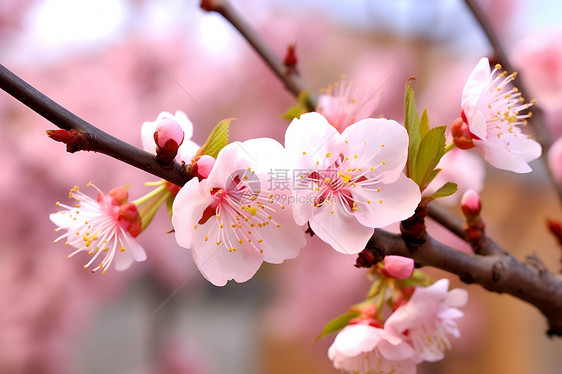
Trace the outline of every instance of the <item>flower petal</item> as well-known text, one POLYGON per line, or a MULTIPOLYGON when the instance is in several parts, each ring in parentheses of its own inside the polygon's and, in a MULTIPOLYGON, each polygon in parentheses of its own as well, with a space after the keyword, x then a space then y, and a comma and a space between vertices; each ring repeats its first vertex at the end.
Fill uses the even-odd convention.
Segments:
POLYGON ((364 352, 368 352, 374 350, 381 340, 381 329, 376 328, 369 325, 361 324, 349 325, 339 332, 334 341, 333 345, 338 352, 339 353, 348 357, 356 356, 364 352))
POLYGON ((377 168, 376 173, 382 182, 386 183, 390 183, 398 179, 405 165, 407 159, 408 145, 408 135, 406 129, 395 121, 382 118, 375 119, 369 118, 360 121, 346 128, 342 134, 342 138, 346 143, 350 157, 346 167, 351 168, 364 168, 373 167, 377 168))
POLYGON ((285 147, 289 159, 294 168, 313 169, 317 167, 324 168, 327 161, 326 154, 331 148, 332 144, 338 140, 340 135, 336 129, 319 113, 312 112, 301 115, 299 119, 294 119, 287 129, 285 136, 285 147))
POLYGON ((180 246, 187 248, 192 248, 194 241, 195 227, 202 217, 204 210, 213 202, 208 189, 203 189, 206 184, 198 182, 197 178, 194 178, 189 181, 181 188, 174 201, 172 209, 173 213, 172 218, 172 224, 174 228, 176 240, 180 246))
POLYGON ((481 111, 477 109, 480 99, 483 95, 484 91, 490 83, 491 73, 488 58, 481 58, 480 60, 469 76, 462 92, 461 105, 469 121, 468 122, 469 128, 472 133, 482 139, 485 139, 487 134, 486 121, 481 111))
POLYGON ((394 183, 370 185, 366 188, 355 188, 351 190, 354 201, 356 201, 358 210, 354 212, 357 219, 363 225, 374 228, 381 227, 403 220, 412 216, 421 198, 419 188, 416 183, 401 173, 399 177, 394 183))
POLYGON ((374 230, 359 223, 352 214, 346 212, 339 202, 334 202, 330 204, 325 204, 320 207, 316 208, 314 213, 309 222, 311 228, 318 237, 339 252, 347 254, 354 254, 359 252, 364 249, 368 241, 373 234, 374 230))
POLYGON ((518 173, 527 173, 532 171, 527 162, 540 156, 542 151, 540 145, 535 141, 531 139, 523 139, 521 135, 515 136, 516 135, 502 134, 503 142, 507 141, 510 146, 508 149, 504 144, 497 142, 474 140, 475 146, 485 159, 493 166, 500 169, 512 171, 518 173))
MULTIPOLYGON (((263 261, 262 255, 249 243, 244 243, 236 247, 236 251, 229 251, 228 243, 222 242, 217 245, 218 229, 217 219, 214 215, 205 224, 200 226, 200 229, 195 236, 192 251, 192 255, 197 266, 203 276, 212 283, 217 286, 224 286, 230 280, 234 280, 238 283, 247 281, 256 273, 263 261), (205 240, 206 236, 210 239, 205 240)), ((228 238, 235 236, 230 228, 225 225, 225 236, 228 238)))

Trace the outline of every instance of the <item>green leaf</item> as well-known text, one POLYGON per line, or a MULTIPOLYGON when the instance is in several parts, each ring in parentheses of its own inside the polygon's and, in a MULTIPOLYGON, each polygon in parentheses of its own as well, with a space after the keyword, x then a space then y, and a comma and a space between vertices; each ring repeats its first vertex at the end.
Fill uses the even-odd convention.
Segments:
POLYGON ((167 198, 165 202, 167 210, 171 219, 173 212, 173 208, 172 210, 174 199, 175 201, 175 196, 172 194, 170 194, 167 198))
POLYGON ((429 120, 427 110, 425 107, 422 116, 420 120, 420 129, 422 138, 425 137, 429 130, 429 120))
POLYGON ((409 136, 408 159, 406 167, 406 175, 412 178, 412 173, 415 166, 418 151, 422 137, 420 125, 415 102, 414 92, 410 85, 410 81, 408 81, 405 90, 405 117, 404 124, 409 136))
POLYGON ((230 122, 235 118, 230 118, 222 121, 214 128, 203 145, 198 151, 195 156, 208 155, 216 159, 219 153, 228 143, 229 132, 229 128, 230 122))
POLYGON ((297 98, 297 103, 289 108, 286 112, 281 115, 281 118, 288 119, 286 120, 291 121, 295 118, 299 118, 303 114, 310 111, 308 105, 310 97, 309 92, 305 90, 305 91, 300 92, 297 98))
POLYGON ((351 312, 339 316, 333 319, 327 323, 320 334, 315 340, 314 342, 318 341, 321 338, 332 333, 337 332, 341 330, 346 326, 347 326, 350 320, 356 317, 361 313, 357 312, 351 312))
POLYGON ((416 159, 412 178, 419 186, 422 191, 427 187, 430 178, 435 168, 445 153, 446 134, 445 136, 446 126, 441 126, 433 128, 427 132, 426 136, 421 141, 416 159))
POLYGON ((427 196, 424 196, 423 199, 429 199, 433 200, 439 198, 447 197, 452 195, 453 194, 458 190, 458 186, 456 183, 452 182, 447 182, 436 191, 432 194, 427 196))

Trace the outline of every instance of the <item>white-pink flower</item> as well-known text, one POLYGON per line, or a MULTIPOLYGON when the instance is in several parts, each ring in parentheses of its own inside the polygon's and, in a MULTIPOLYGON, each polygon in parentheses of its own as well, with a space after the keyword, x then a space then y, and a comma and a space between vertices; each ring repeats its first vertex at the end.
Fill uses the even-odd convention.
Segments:
POLYGON ((378 103, 379 96, 368 97, 365 93, 360 93, 355 85, 343 77, 340 81, 329 87, 319 95, 316 111, 324 116, 332 126, 334 126, 340 133, 344 131, 346 127, 360 120, 368 118, 372 115, 378 103))
POLYGON ((509 75, 505 72, 500 72, 501 66, 497 65, 492 71, 487 58, 482 58, 470 75, 463 90, 461 103, 463 120, 467 123, 475 146, 485 159, 494 167, 521 173, 531 172, 528 162, 540 157, 542 151, 540 144, 521 132, 520 126, 525 125, 530 114, 522 114, 518 113, 529 108, 533 103, 524 103, 520 93, 511 83, 515 77, 515 73, 509 75))
POLYGON ((450 336, 457 338, 461 335, 456 321, 464 315, 458 308, 466 304, 468 297, 466 290, 458 289, 448 290, 449 279, 442 279, 427 287, 417 287, 409 301, 393 312, 386 321, 384 325, 385 329, 395 334, 406 336, 421 359, 427 361, 437 361, 443 359, 445 350, 451 348, 450 336))
POLYGON ((296 202, 293 208, 296 224, 303 225, 307 222, 318 237, 338 251, 344 253, 357 253, 363 249, 376 228, 386 226, 411 216, 420 200, 419 187, 402 173, 407 158, 408 136, 406 130, 395 121, 384 119, 365 119, 346 128, 341 134, 319 113, 307 113, 291 122, 285 136, 285 147, 295 175, 293 190, 296 202))
POLYGON ((65 244, 78 248, 67 257, 71 258, 79 252, 85 252, 92 257, 84 266, 85 269, 89 267, 101 257, 99 263, 92 271, 94 272, 101 269, 104 274, 113 263, 116 270, 125 270, 134 262, 144 261, 147 257, 143 248, 134 238, 140 233, 141 225, 140 217, 134 203, 126 203, 127 195, 125 188, 114 189, 108 194, 104 194, 91 182, 87 185, 94 187, 98 193, 97 201, 79 191, 77 186, 70 190, 69 196, 77 201, 76 206, 70 206, 57 202, 57 206, 65 208, 65 210, 50 214, 49 219, 58 226, 54 231, 67 230, 67 232, 56 239, 55 243, 65 238, 65 244))
POLYGON ((339 332, 334 341, 328 350, 328 356, 333 362, 334 367, 353 374, 370 374, 374 373, 383 374, 411 374, 416 373, 416 358, 415 352, 411 345, 398 335, 393 334, 385 329, 372 326, 368 324, 358 323, 360 324, 349 325, 339 332))
MULTIPOLYGON (((155 153, 156 142, 154 136, 158 125, 162 122, 171 120, 177 123, 183 131, 183 141, 179 147, 175 160, 179 162, 183 161, 188 164, 190 164, 192 158, 200 147, 194 142, 190 140, 193 134, 193 125, 187 116, 183 111, 177 110, 174 116, 168 112, 161 112, 154 122, 144 122, 141 128, 141 137, 143 148, 146 152, 155 153)), ((174 134, 174 138, 178 138, 178 134, 174 134)))
POLYGON ((238 282, 245 282, 255 274, 263 262, 278 263, 297 256, 300 250, 306 243, 304 230, 294 222, 289 201, 290 190, 281 188, 268 179, 269 170, 287 170, 286 159, 282 145, 272 139, 261 138, 231 143, 222 149, 207 179, 200 180, 192 178, 179 192, 174 201, 172 222, 178 244, 191 250, 196 264, 204 277, 217 286, 222 286, 232 279, 238 282))

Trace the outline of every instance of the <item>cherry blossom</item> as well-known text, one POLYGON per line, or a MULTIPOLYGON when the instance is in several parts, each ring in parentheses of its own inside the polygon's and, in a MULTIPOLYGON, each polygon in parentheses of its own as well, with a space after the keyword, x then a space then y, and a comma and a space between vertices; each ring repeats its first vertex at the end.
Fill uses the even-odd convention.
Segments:
POLYGON ((505 72, 500 72, 501 66, 497 64, 492 71, 487 58, 482 58, 471 73, 463 89, 461 105, 463 118, 473 138, 474 145, 486 160, 494 167, 521 173, 526 173, 532 171, 527 163, 541 156, 541 147, 539 143, 522 133, 520 127, 526 124, 526 119, 532 115, 518 113, 529 108, 533 103, 525 103, 518 89, 511 84, 515 77, 515 73, 509 75, 505 72))
POLYGON ((106 195, 90 182, 88 186, 95 188, 98 192, 97 201, 81 192, 77 186, 71 189, 69 197, 77 200, 76 206, 70 206, 57 202, 57 206, 65 208, 65 210, 50 214, 49 218, 58 226, 54 231, 67 230, 67 232, 55 239, 55 243, 65 238, 65 245, 70 245, 77 249, 67 257, 70 258, 81 252, 87 252, 91 257, 84 267, 86 269, 96 262, 100 256, 104 257, 92 271, 101 270, 104 274, 114 262, 115 270, 125 270, 135 261, 140 262, 146 259, 145 251, 135 238, 141 232, 141 220, 135 204, 126 202, 128 193, 125 188, 121 187, 115 189, 106 195))
POLYGON ((144 122, 141 128, 141 136, 143 148, 146 152, 154 153, 157 146, 155 136, 157 129, 170 129, 164 132, 164 141, 162 145, 158 144, 162 149, 168 139, 173 139, 179 146, 175 160, 179 162, 183 161, 188 164, 191 163, 191 159, 200 147, 197 144, 190 140, 193 134, 193 126, 186 114, 182 111, 178 110, 174 115, 168 112, 161 112, 154 122, 144 122), (183 137, 180 137, 179 131, 174 127, 170 125, 173 123, 177 123, 183 131, 183 137))
POLYGON ((465 315, 457 308, 466 304, 468 296, 467 291, 460 289, 455 289, 448 291, 449 279, 442 279, 427 287, 417 287, 409 301, 393 312, 385 322, 384 328, 393 333, 405 335, 414 348, 421 359, 428 361, 437 361, 443 359, 445 350, 451 348, 450 337, 459 338, 460 332, 456 320, 465 315))
POLYGON ((194 260, 203 276, 216 286, 222 286, 232 279, 238 282, 246 282, 256 273, 263 261, 271 263, 281 263, 286 259, 295 258, 306 242, 303 229, 294 222, 289 201, 290 190, 282 190, 267 180, 270 169, 279 170, 286 170, 283 146, 272 139, 263 138, 231 143, 221 150, 207 179, 200 180, 192 178, 179 192, 174 202, 172 222, 178 244, 191 250, 194 260))
POLYGON ((381 373, 379 374, 401 373, 405 374, 416 373, 416 356, 413 347, 401 337, 390 332, 385 329, 365 323, 360 323, 347 326, 339 332, 334 341, 328 350, 328 356, 333 362, 335 368, 340 369, 348 373, 358 374, 381 373))
POLYGON ((333 126, 341 133, 350 125, 360 120, 368 118, 371 116, 378 103, 378 96, 371 98, 364 93, 359 92, 358 88, 350 81, 346 80, 344 75, 341 80, 330 86, 319 95, 316 111, 324 116, 332 126, 333 126))
POLYGON ((292 121, 286 132, 285 145, 296 179, 293 191, 296 201, 293 212, 296 223, 303 226, 307 221, 317 236, 338 251, 344 253, 357 253, 363 249, 377 227, 383 227, 411 216, 420 200, 419 187, 402 173, 407 157, 408 138, 406 130, 396 122, 388 119, 365 119, 346 128, 341 134, 319 113, 308 113, 292 121))

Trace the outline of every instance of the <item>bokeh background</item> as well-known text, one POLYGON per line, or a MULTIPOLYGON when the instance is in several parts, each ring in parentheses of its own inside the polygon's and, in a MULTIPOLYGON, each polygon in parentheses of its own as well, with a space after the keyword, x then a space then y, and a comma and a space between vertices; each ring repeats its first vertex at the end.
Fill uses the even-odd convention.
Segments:
MULTIPOLYGON (((188 250, 177 247, 164 209, 139 238, 149 259, 122 273, 92 274, 82 268, 82 258, 66 259, 68 247, 51 243, 56 237, 48 215, 75 184, 84 187, 91 179, 106 192, 114 186, 129 185, 132 199, 150 191, 142 183, 157 179, 103 155, 83 152, 72 155, 45 136, 45 130, 55 127, 6 94, 0 91, 0 373, 80 373, 298 374, 335 373, 325 353, 332 337, 311 344, 326 322, 363 298, 369 286, 364 271, 353 268, 354 258, 336 253, 313 237, 298 259, 276 266, 264 266, 250 282, 217 288, 205 281, 195 267, 188 250)), ((268 136, 282 141, 287 122, 279 116, 295 101, 236 31, 219 16, 201 11, 197 0, 5 0, 0 3, 0 62, 63 106, 98 127, 139 147, 141 123, 155 120, 160 111, 184 110, 195 124, 194 141, 202 143, 213 126, 222 118, 237 117, 230 128, 233 141, 268 136)), ((480 57, 491 53, 487 42, 461 0, 298 0, 240 0, 233 3, 281 57, 290 43, 297 42, 298 68, 313 92, 329 86, 345 74, 378 102, 375 115, 402 120, 404 83, 413 75, 418 108, 427 107, 432 125, 450 124, 458 116, 463 83, 480 57)), ((467 287, 471 296, 461 328, 463 333, 444 361, 420 366, 419 373, 559 373, 562 366, 562 340, 546 338, 546 322, 534 308, 508 296, 487 293, 478 286, 464 286, 452 275, 453 285, 467 287)), ((514 63, 545 112, 554 137, 562 134, 562 8, 557 0, 479 0, 514 63)), ((557 199, 546 177, 545 166, 536 160, 533 174, 517 175, 487 167, 482 197, 488 233, 519 259, 536 252, 554 272, 560 270, 560 249, 545 228, 545 217, 562 219, 557 199)), ((472 168, 460 168, 459 179, 474 180, 472 168)), ((435 224, 429 230, 445 240, 451 239, 435 224)), ((442 271, 427 269, 435 277, 448 276, 442 271)), ((455 200, 448 204, 458 214, 455 200)))

